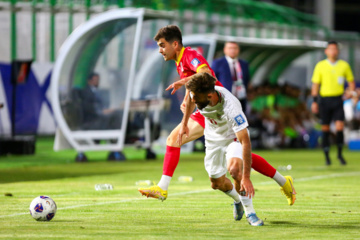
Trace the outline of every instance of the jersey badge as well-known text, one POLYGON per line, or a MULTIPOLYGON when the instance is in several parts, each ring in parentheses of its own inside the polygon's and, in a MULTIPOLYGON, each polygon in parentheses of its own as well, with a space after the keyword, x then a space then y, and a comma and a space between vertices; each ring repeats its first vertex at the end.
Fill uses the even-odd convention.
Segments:
POLYGON ((195 67, 197 67, 200 62, 197 58, 194 58, 191 62, 191 64, 195 67))
POLYGON ((235 119, 236 123, 240 126, 242 124, 246 122, 243 116, 241 114, 235 117, 235 119))

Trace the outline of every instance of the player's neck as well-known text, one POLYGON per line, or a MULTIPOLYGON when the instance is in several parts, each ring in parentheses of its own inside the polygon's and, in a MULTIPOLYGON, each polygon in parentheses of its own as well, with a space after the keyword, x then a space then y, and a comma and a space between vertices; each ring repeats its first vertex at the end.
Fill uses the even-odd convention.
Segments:
POLYGON ((180 46, 175 50, 175 59, 173 59, 177 62, 178 62, 182 59, 178 59, 181 57, 183 46, 181 45, 182 46, 178 45, 180 46))
POLYGON ((332 63, 337 63, 335 62, 339 59, 335 58, 328 58, 328 60, 332 63))
POLYGON ((210 99, 210 104, 208 105, 213 106, 214 106, 218 104, 220 97, 218 91, 215 91, 212 96, 211 101, 210 99))

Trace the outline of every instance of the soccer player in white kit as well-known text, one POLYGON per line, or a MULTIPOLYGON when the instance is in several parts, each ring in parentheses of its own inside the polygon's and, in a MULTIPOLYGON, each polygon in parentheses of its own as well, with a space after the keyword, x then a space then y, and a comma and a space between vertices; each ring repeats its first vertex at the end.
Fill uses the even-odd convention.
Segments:
MULTIPOLYGON (((233 199, 235 205, 243 205, 247 221, 253 226, 261 226, 264 224, 262 220, 258 218, 253 207, 252 198, 254 195, 254 189, 250 179, 251 163, 251 144, 248 129, 248 123, 239 101, 229 91, 222 87, 215 86, 216 79, 208 73, 199 73, 192 76, 191 80, 187 82, 186 87, 190 93, 190 97, 187 99, 186 108, 179 133, 178 140, 180 145, 184 134, 189 136, 189 129, 187 126, 189 118, 196 105, 200 112, 205 118, 205 137, 206 153, 204 161, 213 189, 218 189, 222 191, 233 199), (231 181, 226 177, 227 167, 235 163, 242 163, 243 170, 238 170, 241 175, 240 190, 240 195, 236 190, 231 181)), ((234 177, 234 181, 238 181, 234 177)))

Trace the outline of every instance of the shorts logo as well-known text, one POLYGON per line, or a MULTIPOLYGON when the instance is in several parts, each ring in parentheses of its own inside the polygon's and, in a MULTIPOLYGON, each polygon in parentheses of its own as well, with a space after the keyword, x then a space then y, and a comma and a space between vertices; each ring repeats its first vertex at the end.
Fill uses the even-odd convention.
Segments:
POLYGON ((242 115, 241 114, 235 117, 235 119, 236 123, 240 126, 242 124, 246 122, 242 115))
POLYGON ((195 67, 197 67, 200 62, 197 58, 194 58, 191 62, 191 64, 195 67))

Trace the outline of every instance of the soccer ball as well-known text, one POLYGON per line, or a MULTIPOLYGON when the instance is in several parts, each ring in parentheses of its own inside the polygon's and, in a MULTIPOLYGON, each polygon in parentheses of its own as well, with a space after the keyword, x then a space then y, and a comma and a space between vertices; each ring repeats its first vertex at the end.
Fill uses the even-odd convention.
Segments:
POLYGON ((57 207, 55 202, 50 197, 46 196, 41 196, 37 197, 31 202, 29 210, 31 215, 35 220, 40 221, 49 221, 54 217, 57 210, 57 207))

